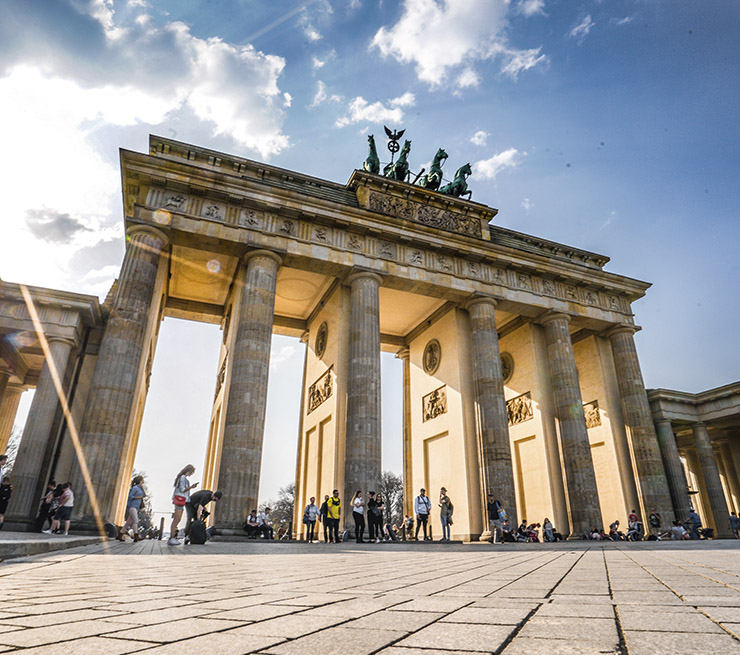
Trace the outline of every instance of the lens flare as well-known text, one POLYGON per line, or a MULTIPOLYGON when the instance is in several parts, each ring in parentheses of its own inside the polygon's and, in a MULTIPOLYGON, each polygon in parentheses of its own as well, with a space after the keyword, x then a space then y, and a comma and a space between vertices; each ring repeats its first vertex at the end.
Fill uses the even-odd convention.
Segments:
POLYGON ((221 272, 221 263, 218 259, 213 259, 208 261, 206 265, 207 270, 212 273, 216 274, 221 272))
POLYGON ((171 221, 171 213, 163 209, 159 209, 154 212, 153 216, 153 220, 157 223, 161 225, 168 225, 171 221))

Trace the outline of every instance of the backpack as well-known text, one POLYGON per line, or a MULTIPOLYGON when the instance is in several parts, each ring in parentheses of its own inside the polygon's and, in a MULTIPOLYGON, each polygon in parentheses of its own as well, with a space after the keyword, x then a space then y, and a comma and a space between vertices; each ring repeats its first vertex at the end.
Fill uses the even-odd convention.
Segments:
POLYGON ((206 529, 205 522, 201 520, 195 520, 191 525, 189 535, 190 543, 196 545, 202 545, 206 543, 208 537, 206 529))

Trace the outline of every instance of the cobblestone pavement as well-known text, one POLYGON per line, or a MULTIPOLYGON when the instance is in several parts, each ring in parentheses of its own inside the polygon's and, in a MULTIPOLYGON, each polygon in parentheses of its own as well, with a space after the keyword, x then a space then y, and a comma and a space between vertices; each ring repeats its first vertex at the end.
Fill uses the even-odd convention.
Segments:
POLYGON ((291 655, 301 653, 368 655, 474 654, 493 653, 538 655, 620 653, 624 654, 720 652, 740 654, 740 542, 606 544, 606 548, 581 542, 552 545, 322 545, 274 543, 210 543, 205 546, 168 547, 163 542, 94 545, 0 563, 0 652, 35 654, 113 655, 143 651, 152 655, 194 653, 291 655))

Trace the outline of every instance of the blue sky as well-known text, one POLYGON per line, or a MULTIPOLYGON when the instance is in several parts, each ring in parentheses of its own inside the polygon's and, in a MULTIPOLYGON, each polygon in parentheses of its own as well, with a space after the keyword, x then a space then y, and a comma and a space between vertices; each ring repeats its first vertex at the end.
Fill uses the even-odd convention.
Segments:
MULTIPOLYGON (((411 170, 427 165, 439 146, 449 152, 446 174, 471 161, 473 199, 499 208, 496 224, 609 255, 608 270, 653 282, 649 295, 634 306, 643 329, 637 339, 647 386, 697 391, 740 379, 740 350, 736 347, 738 256, 740 68, 737 43, 740 26, 740 5, 733 0, 707 2, 644 0, 563 2, 555 0, 220 0, 42 0, 7 0, 0 5, 0 177, 3 181, 3 235, 0 239, 0 278, 103 295, 116 275, 123 253, 118 147, 144 151, 151 132, 342 182, 364 161, 367 133, 376 134, 383 158, 382 125, 405 129, 412 142, 411 170)), ((167 463, 166 473, 157 471, 164 441, 191 439, 182 456, 201 466, 220 335, 211 328, 165 322, 168 347, 160 346, 142 435, 140 464, 154 478, 170 478, 180 462, 167 463), (188 371, 172 371, 179 347, 198 353, 188 371), (182 418, 184 404, 198 415, 182 418)), ((279 453, 295 444, 296 421, 271 397, 262 491, 269 497, 293 475, 279 453)), ((276 340, 270 393, 293 395, 303 358, 297 341, 276 340)), ((399 470, 399 410, 388 403, 385 413, 386 466, 399 470)), ((399 383, 398 363, 385 359, 386 387, 399 383)))

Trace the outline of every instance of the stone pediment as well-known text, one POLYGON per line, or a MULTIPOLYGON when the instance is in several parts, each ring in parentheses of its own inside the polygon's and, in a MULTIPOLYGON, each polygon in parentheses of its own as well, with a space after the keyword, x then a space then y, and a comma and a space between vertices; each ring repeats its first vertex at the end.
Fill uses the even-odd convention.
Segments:
POLYGON ((358 204, 363 209, 458 234, 479 239, 490 240, 488 224, 495 216, 499 210, 471 201, 462 200, 433 191, 355 169, 346 187, 356 192, 358 204))

